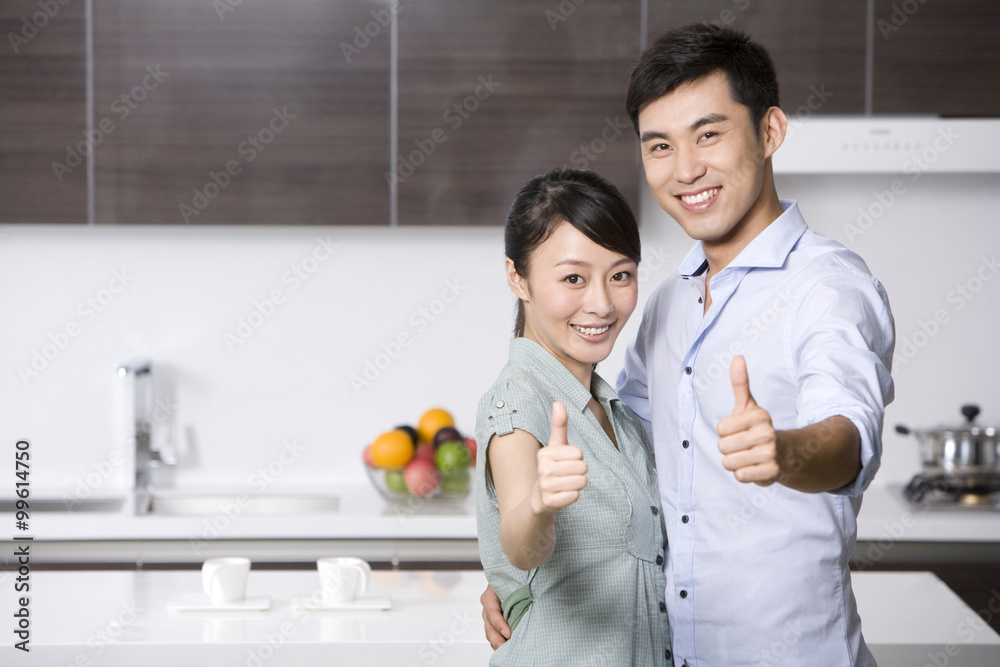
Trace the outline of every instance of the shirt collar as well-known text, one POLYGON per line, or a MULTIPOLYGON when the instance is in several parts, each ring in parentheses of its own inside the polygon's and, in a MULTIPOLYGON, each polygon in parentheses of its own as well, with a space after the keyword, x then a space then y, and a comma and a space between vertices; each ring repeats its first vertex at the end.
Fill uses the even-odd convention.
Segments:
POLYGON ((592 373, 592 394, 565 366, 540 344, 528 338, 520 337, 511 340, 509 346, 509 358, 508 363, 525 370, 540 378, 548 385, 554 385, 565 400, 567 410, 584 411, 593 396, 604 402, 619 399, 613 387, 596 373, 592 373))
MULTIPOLYGON (((779 200, 783 213, 754 238, 733 260, 727 267, 760 268, 776 268, 783 265, 789 253, 806 230, 807 226, 799 211, 796 200, 779 200)), ((679 266, 678 275, 682 277, 689 277, 699 275, 707 268, 707 259, 700 241, 691 250, 679 266)))

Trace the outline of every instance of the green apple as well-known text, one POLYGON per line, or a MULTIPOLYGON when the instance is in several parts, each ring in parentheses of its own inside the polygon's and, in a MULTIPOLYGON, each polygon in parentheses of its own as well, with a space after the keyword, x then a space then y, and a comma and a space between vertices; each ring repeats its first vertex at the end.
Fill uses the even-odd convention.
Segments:
POLYGON ((408 494, 409 492, 401 469, 392 469, 386 470, 385 477, 386 486, 391 491, 397 493, 408 494))
POLYGON ((442 473, 446 475, 458 470, 463 470, 469 466, 470 460, 470 452, 463 442, 459 441, 447 441, 440 444, 435 455, 435 462, 436 466, 442 473))
POLYGON ((468 468, 462 468, 442 476, 441 491, 447 493, 463 494, 467 492, 470 484, 470 474, 468 468))

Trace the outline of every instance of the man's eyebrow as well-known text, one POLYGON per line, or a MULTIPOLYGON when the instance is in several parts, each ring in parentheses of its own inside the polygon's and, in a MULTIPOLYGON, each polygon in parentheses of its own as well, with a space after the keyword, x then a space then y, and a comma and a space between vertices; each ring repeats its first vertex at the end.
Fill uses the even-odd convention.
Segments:
MULTIPOLYGON (((689 126, 689 131, 693 132, 705 125, 726 121, 730 119, 722 114, 709 114, 700 118, 689 126)), ((657 139, 661 139, 666 140, 670 138, 668 133, 656 130, 651 130, 642 133, 640 136, 640 143, 644 143, 650 140, 657 139)))
POLYGON ((709 114, 694 122, 690 127, 690 131, 694 131, 705 125, 715 123, 727 121, 728 117, 721 114, 709 114))

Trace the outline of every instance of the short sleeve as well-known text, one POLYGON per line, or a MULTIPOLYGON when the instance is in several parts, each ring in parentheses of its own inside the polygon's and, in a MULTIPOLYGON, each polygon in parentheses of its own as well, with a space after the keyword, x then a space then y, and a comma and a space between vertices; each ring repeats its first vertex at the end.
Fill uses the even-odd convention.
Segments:
POLYGON ((529 433, 543 445, 547 444, 551 427, 551 411, 552 399, 526 378, 509 378, 497 382, 482 399, 477 417, 477 441, 485 448, 494 434, 502 436, 510 433, 516 428, 529 433))
POLYGON ((895 338, 894 325, 887 297, 879 282, 861 273, 825 277, 806 289, 789 324, 791 363, 798 386, 797 411, 799 428, 816 423, 833 416, 842 416, 851 420, 860 434, 862 470, 854 482, 831 493, 840 495, 859 496, 871 481, 880 464, 882 445, 881 439, 885 406, 893 399, 893 383, 890 373, 895 338))

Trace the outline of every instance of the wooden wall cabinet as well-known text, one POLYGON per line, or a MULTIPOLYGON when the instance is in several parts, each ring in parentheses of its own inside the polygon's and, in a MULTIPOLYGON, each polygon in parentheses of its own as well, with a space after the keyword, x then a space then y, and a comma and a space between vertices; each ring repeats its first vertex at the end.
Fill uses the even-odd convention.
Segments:
POLYGON ((977 0, 953 0, 943 3, 926 0, 875 0, 873 112, 883 114, 930 114, 946 116, 1000 116, 1000 3, 977 0))
POLYGON ((95 122, 105 118, 116 127, 96 154, 95 216, 98 223, 213 224, 388 224, 390 207, 384 175, 389 155, 389 33, 375 35, 355 54, 340 45, 354 43, 356 27, 364 30, 377 3, 359 1, 255 0, 208 2, 204 0, 94 0, 95 122))
POLYGON ((623 107, 630 69, 639 52, 639 3, 626 0, 590 0, 585 3, 540 3, 529 0, 425 0, 405 4, 399 15, 399 131, 397 170, 398 218, 399 225, 436 225, 503 224, 514 195, 529 179, 560 165, 593 169, 616 184, 633 206, 637 206, 639 188, 638 141, 623 107))
POLYGON ((87 219, 87 152, 92 148, 87 136, 85 69, 85 21, 82 1, 63 5, 53 2, 50 11, 44 11, 35 0, 5 0, 0 6, 0 126, 0 223, 85 223, 87 219))
POLYGON ((7 43, 0 53, 0 193, 5 204, 0 221, 117 224, 242 224, 457 225, 502 224, 514 194, 530 178, 559 165, 592 168, 616 183, 634 206, 642 186, 636 137, 623 110, 629 72, 639 53, 641 25, 650 41, 670 27, 706 20, 744 30, 771 50, 778 73, 782 107, 793 121, 819 114, 928 114, 1000 117, 1000 4, 961 0, 943 4, 920 0, 851 0, 822 4, 780 0, 597 0, 542 3, 522 0, 92 0, 92 131, 87 140, 87 25, 83 2, 53 0, 54 15, 43 14, 38 0, 9 0, 0 7, 0 27, 7 43))

